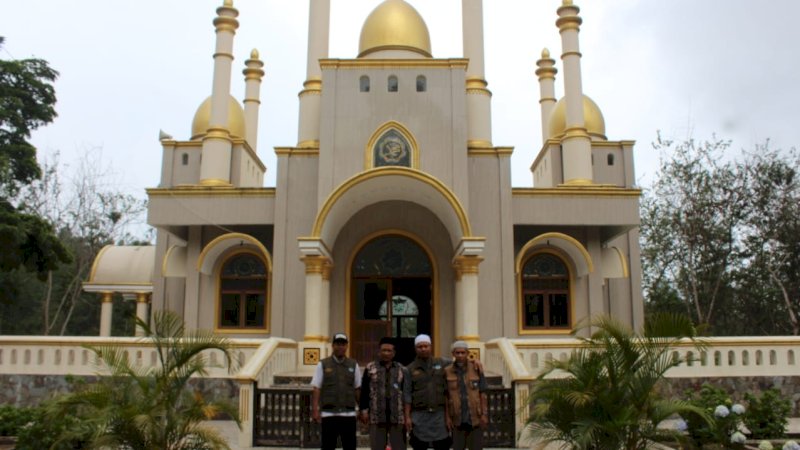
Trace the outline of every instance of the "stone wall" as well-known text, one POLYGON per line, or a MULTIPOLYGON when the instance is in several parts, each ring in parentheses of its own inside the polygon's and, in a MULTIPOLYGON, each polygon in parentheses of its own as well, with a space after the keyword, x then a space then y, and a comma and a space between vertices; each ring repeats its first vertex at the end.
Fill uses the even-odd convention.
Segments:
MULTIPOLYGON (((96 381, 97 377, 86 376, 34 375, 0 375, 0 404, 11 404, 17 406, 33 406, 38 404, 43 400, 50 398, 57 394, 69 391, 73 383, 83 381, 90 383, 96 381)), ((234 405, 238 405, 239 389, 238 383, 231 379, 209 378, 196 378, 189 381, 190 385, 201 392, 205 398, 228 401, 234 405)))
POLYGON ((800 417, 800 376, 789 377, 785 376, 766 376, 762 377, 723 377, 669 378, 664 385, 665 394, 670 397, 677 398, 685 398, 684 393, 688 390, 699 391, 703 383, 708 383, 716 387, 723 388, 730 394, 733 401, 742 401, 745 393, 749 392, 759 396, 762 391, 775 387, 779 389, 785 398, 790 399, 793 409, 789 416, 800 417))

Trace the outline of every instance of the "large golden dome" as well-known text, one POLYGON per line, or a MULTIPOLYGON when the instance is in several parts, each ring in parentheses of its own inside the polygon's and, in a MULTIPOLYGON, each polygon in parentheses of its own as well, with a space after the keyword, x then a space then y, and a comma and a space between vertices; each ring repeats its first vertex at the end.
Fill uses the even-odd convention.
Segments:
MULTIPOLYGON (((605 123, 604 118, 600 109, 596 103, 585 94, 583 97, 583 110, 585 126, 588 133, 593 139, 606 140, 605 131, 605 123)), ((566 105, 565 98, 562 97, 557 103, 551 114, 549 122, 549 135, 551 139, 557 139, 565 136, 566 122, 566 105)))
POLYGON ((383 50, 404 50, 414 52, 426 57, 431 57, 431 48, 429 31, 421 15, 410 5, 403 0, 385 0, 369 14, 361 30, 358 58, 383 50))
MULTIPOLYGON (((240 104, 233 96, 229 96, 228 109, 228 121, 227 128, 233 138, 245 138, 245 119, 244 112, 240 104)), ((209 96, 198 108, 192 121, 191 134, 191 140, 202 138, 206 133, 210 125, 211 105, 211 97, 209 96)))

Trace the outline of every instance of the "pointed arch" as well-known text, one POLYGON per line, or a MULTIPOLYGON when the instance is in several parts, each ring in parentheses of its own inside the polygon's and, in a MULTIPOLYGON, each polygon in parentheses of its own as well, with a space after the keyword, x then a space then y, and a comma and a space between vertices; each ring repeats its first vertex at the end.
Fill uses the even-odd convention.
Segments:
MULTIPOLYGON (((399 122, 391 120, 385 123, 376 130, 369 139, 365 149, 365 164, 364 169, 367 170, 377 167, 375 164, 375 147, 385 135, 394 133, 407 144, 409 153, 408 157, 409 165, 404 167, 409 167, 415 169, 419 169, 419 147, 413 135, 404 125, 399 122)), ((397 164, 397 166, 405 166, 402 164, 397 164)))

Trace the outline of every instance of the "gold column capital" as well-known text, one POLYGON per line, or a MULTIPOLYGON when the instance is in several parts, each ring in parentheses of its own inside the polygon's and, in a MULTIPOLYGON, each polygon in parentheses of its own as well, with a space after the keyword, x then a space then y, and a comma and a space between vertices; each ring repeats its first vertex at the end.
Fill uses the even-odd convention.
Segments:
POLYGON ((136 294, 136 299, 137 303, 149 303, 150 301, 150 294, 145 292, 140 292, 136 294))
POLYGON ((463 256, 457 256, 453 261, 453 267, 456 272, 456 279, 460 280, 463 275, 468 274, 473 274, 477 275, 479 272, 478 265, 482 262, 484 258, 479 256, 463 256))
POLYGON ((326 281, 330 280, 333 267, 333 265, 329 258, 323 263, 322 272, 322 279, 326 281))
POLYGON ((332 265, 331 261, 328 257, 321 255, 316 255, 312 256, 305 256, 300 259, 305 265, 305 274, 319 274, 324 276, 325 271, 331 269, 326 269, 326 265, 332 265))
POLYGON ((113 292, 108 291, 106 292, 101 292, 101 301, 104 303, 112 303, 113 301, 113 292))

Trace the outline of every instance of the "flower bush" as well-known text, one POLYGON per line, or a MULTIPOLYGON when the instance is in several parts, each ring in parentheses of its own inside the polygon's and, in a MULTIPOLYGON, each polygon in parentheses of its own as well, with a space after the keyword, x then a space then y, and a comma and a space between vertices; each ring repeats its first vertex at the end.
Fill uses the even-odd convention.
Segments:
POLYGON ((761 450, 774 450, 774 448, 770 441, 762 440, 759 444, 758 449, 761 450))
POLYGON ((791 441, 788 441, 783 445, 782 450, 800 450, 800 445, 795 441, 793 440, 789 440, 791 441))
POLYGON ((715 444, 725 448, 743 448, 746 437, 740 430, 747 409, 741 404, 734 404, 725 390, 704 383, 698 394, 689 393, 689 402, 708 411, 713 418, 710 423, 691 416, 687 416, 688 432, 695 447, 701 448, 705 445, 715 444))

